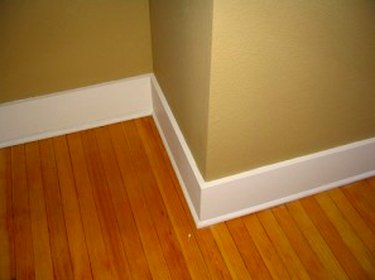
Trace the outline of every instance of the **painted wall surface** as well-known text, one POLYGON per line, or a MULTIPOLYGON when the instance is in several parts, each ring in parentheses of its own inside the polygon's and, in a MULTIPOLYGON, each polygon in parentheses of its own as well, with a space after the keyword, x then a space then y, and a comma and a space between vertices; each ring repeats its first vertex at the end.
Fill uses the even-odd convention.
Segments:
POLYGON ((32 1, 22 0, 1 0, 0 5, 0 102, 24 98, 103 82, 145 73, 152 72, 151 44, 149 22, 149 9, 147 0, 110 0, 76 1, 72 0, 62 1, 36 0, 32 1))
POLYGON ((181 0, 177 1, 159 0, 150 0, 150 7, 154 72, 162 89, 186 139, 198 165, 204 174, 207 136, 209 84, 210 61, 211 49, 212 0, 181 0))
POLYGON ((375 2, 371 0, 360 0, 302 1, 282 0, 258 1, 236 0, 231 1, 217 0, 214 5, 212 48, 211 84, 209 114, 206 179, 213 179, 314 152, 375 136, 375 2))

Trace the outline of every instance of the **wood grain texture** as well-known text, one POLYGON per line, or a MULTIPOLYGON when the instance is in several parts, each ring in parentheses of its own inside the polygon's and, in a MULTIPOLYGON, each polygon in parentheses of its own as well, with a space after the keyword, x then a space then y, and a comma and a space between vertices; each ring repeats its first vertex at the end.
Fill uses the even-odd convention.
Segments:
POLYGON ((152 118, 143 118, 86 131, 12 147, 0 150, 0 279, 200 279, 371 279, 375 277, 375 209, 375 179, 371 178, 317 195, 203 229, 196 229, 174 172, 152 118))

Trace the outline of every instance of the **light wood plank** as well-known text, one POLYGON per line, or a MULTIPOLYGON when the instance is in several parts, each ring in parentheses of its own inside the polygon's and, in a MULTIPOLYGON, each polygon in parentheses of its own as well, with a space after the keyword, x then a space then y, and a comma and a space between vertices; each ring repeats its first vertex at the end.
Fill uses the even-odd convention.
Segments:
POLYGON ((137 229, 124 184, 119 167, 116 161, 116 156, 111 141, 108 129, 104 127, 96 130, 96 135, 103 165, 107 180, 110 187, 109 190, 113 203, 115 212, 119 226, 122 242, 129 265, 130 273, 131 277, 137 279, 151 279, 151 273, 147 265, 147 261, 137 229))
POLYGON ((356 234, 352 227, 347 222, 328 194, 329 193, 323 193, 315 196, 315 198, 319 205, 326 214, 332 224, 336 229, 343 241, 357 260, 361 266, 366 272, 370 277, 375 277, 375 260, 370 251, 366 247, 361 240, 356 234))
POLYGON ((302 279, 310 279, 301 261, 290 244, 284 233, 277 222, 271 211, 262 211, 256 214, 263 227, 267 233, 273 244, 276 251, 283 261, 285 266, 288 271, 289 275, 293 278, 302 279))
POLYGON ((0 254, 0 279, 10 279, 14 276, 11 276, 11 250, 9 242, 10 237, 8 231, 8 217, 7 204, 10 204, 7 201, 7 193, 9 186, 9 149, 0 149, 0 248, 3 250, 0 254))
POLYGON ((121 237, 119 232, 119 228, 109 191, 108 183, 105 176, 103 164, 99 156, 99 151, 95 133, 95 130, 90 130, 81 133, 82 140, 85 157, 88 163, 87 168, 90 180, 90 185, 93 190, 93 195, 101 226, 104 233, 103 237, 107 248, 107 253, 111 254, 115 269, 116 270, 118 279, 126 279, 130 278, 129 265, 127 261, 121 237))
POLYGON ((227 266, 233 279, 252 279, 246 267, 240 254, 237 249, 236 245, 231 236, 229 232, 225 223, 221 223, 211 227, 211 231, 215 239, 218 246, 222 253, 227 266))
POLYGON ((339 263, 329 247, 323 238, 318 229, 314 224, 298 200, 287 204, 286 206, 291 216, 292 216, 298 227, 304 235, 313 250, 326 268, 327 272, 331 272, 335 279, 348 279, 347 275, 339 263))
POLYGON ((170 273, 159 242, 155 242, 157 239, 157 233, 153 224, 152 219, 143 196, 138 188, 133 186, 138 186, 137 178, 134 166, 133 167, 129 149, 122 130, 122 124, 109 125, 109 129, 112 141, 116 154, 117 161, 119 165, 121 174, 124 180, 127 192, 138 230, 146 255, 151 272, 154 279, 170 279, 170 273))
POLYGON ((170 163, 163 160, 162 149, 158 144, 161 139, 156 139, 151 127, 150 128, 151 123, 149 119, 140 119, 135 121, 136 126, 146 153, 150 166, 149 168, 152 170, 170 219, 174 227, 183 254, 186 260, 190 272, 193 279, 208 279, 208 268, 206 266, 194 234, 195 230, 187 219, 191 218, 186 214, 181 206, 181 203, 176 203, 179 199, 174 182, 169 175, 168 166, 170 169, 170 163))
POLYGON ((148 205, 161 245, 164 255, 169 266, 170 274, 173 279, 189 279, 190 275, 173 227, 167 215, 167 211, 164 204, 159 191, 156 187, 157 184, 152 172, 146 172, 151 169, 142 144, 140 139, 134 122, 127 122, 122 124, 129 147, 130 156, 134 166, 140 189, 145 200, 148 205), (154 211, 153 209, 159 209, 158 211, 154 211))
POLYGON ((236 244, 238 250, 241 255, 243 260, 246 265, 248 271, 253 279, 272 279, 271 275, 266 266, 261 256, 258 251, 254 242, 248 233, 246 228, 241 219, 233 219, 233 220, 226 222, 226 224, 232 237, 236 244))
POLYGON ((341 236, 326 215, 327 215, 321 208, 314 197, 310 197, 300 200, 303 206, 309 214, 309 216, 324 238, 334 254, 337 260, 341 263, 343 268, 349 277, 353 279, 366 279, 368 276, 365 271, 362 267, 359 262, 353 255, 343 240, 341 236))
POLYGON ((293 248, 301 260, 304 266, 308 272, 312 279, 329 279, 335 277, 328 272, 322 263, 317 256, 293 219, 287 209, 284 205, 277 207, 273 208, 272 211, 277 221, 281 227, 293 248))
POLYGON ((335 205, 341 212, 345 217, 347 221, 351 224, 356 233, 372 253, 373 256, 375 256, 375 233, 371 231, 371 230, 360 215, 352 205, 342 191, 340 187, 329 192, 330 197, 334 201, 335 205))
MULTIPOLYGON (((181 218, 177 217, 177 218, 180 223, 187 222, 193 230, 192 231, 192 237, 195 236, 204 260, 209 271, 211 279, 229 279, 230 275, 229 271, 225 263, 221 253, 209 229, 204 229, 196 230, 194 222, 190 212, 185 202, 185 198, 183 194, 175 173, 171 164, 168 156, 154 123, 150 118, 146 118, 148 125, 148 131, 153 134, 151 138, 147 138, 147 142, 154 142, 149 139, 154 139, 157 143, 160 153, 159 155, 165 164, 161 163, 160 165, 166 168, 164 177, 172 179, 175 191, 178 197, 170 196, 170 193, 166 194, 167 198, 172 197, 164 200, 170 200, 173 205, 178 207, 179 206, 183 209, 183 213, 180 211, 181 218)), ((164 182, 162 186, 158 185, 163 195, 163 188, 166 186, 164 182)))
POLYGON ((80 210, 77 197, 74 179, 71 165, 69 152, 65 137, 58 137, 53 139, 54 150, 56 159, 57 175, 59 180, 59 184, 64 215, 68 241, 71 255, 74 275, 75 279, 92 279, 91 269, 82 222, 80 210))
POLYGON ((321 194, 203 229, 196 229, 177 179, 152 118, 148 117, 91 130, 0 150, 0 246, 5 247, 4 254, 0 254, 0 278, 11 279, 174 279, 307 279, 370 279, 374 277, 375 211, 375 177, 321 194))
POLYGON ((61 197, 59 185, 57 177, 57 172, 52 140, 48 139, 39 142, 40 147, 41 165, 46 207, 48 224, 50 239, 51 253, 54 270, 54 274, 56 278, 67 279, 73 279, 73 272, 72 263, 66 231, 64 213, 63 213, 61 197))
POLYGON ((273 245, 267 234, 265 230, 258 219, 256 215, 252 214, 254 215, 249 215, 242 218, 243 222, 246 226, 247 230, 254 242, 266 265, 273 278, 278 279, 290 279, 290 276, 285 266, 273 245))
POLYGON ((83 151, 81 138, 79 133, 75 133, 67 136, 69 151, 71 159, 73 175, 77 188, 78 201, 80 206, 82 221, 86 239, 88 252, 90 259, 92 273, 94 278, 107 279, 114 279, 116 275, 114 264, 112 260, 112 255, 108 253, 105 244, 102 230, 99 219, 92 189, 90 185, 90 181, 85 158, 83 151))
POLYGON ((39 146, 37 142, 33 142, 25 145, 27 176, 30 201, 32 228, 33 246, 34 250, 35 272, 36 279, 53 279, 53 268, 51 254, 47 217, 44 195, 42 179, 39 146))

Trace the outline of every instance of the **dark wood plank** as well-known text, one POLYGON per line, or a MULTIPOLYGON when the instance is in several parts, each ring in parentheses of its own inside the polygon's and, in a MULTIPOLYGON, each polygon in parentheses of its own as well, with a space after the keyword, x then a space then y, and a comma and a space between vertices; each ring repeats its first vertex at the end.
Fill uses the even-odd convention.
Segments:
POLYGON ((50 242, 47 217, 46 209, 43 186, 41 168, 39 145, 36 141, 25 145, 26 161, 27 176, 30 201, 30 205, 32 225, 32 233, 34 253, 35 269, 35 273, 36 279, 53 279, 53 268, 51 254, 50 242))
POLYGON ((13 224, 14 243, 16 271, 16 279, 35 279, 34 254, 33 249, 32 230, 30 212, 30 207, 27 182, 25 156, 24 145, 19 145, 12 148, 12 191, 13 215, 14 219, 13 224))
POLYGON ((92 279, 91 268, 86 243, 85 234, 83 228, 80 209, 77 196, 68 147, 65 137, 58 137, 53 139, 54 150, 56 159, 57 173, 58 178, 64 215, 68 241, 71 255, 74 275, 75 279, 92 279))
POLYGON ((54 270, 54 277, 62 279, 73 279, 73 270, 72 263, 66 229, 65 225, 65 221, 62 203, 58 179, 57 175, 57 171, 52 139, 49 139, 40 141, 39 146, 40 144, 41 165, 43 182, 47 216, 50 239, 51 253, 54 270))
POLYGON ((0 254, 0 279, 10 279, 15 276, 11 276, 11 252, 10 235, 8 231, 8 219, 9 221, 8 213, 8 209, 7 192, 9 187, 10 181, 10 165, 9 167, 10 161, 9 149, 0 149, 0 248, 3 250, 0 254))

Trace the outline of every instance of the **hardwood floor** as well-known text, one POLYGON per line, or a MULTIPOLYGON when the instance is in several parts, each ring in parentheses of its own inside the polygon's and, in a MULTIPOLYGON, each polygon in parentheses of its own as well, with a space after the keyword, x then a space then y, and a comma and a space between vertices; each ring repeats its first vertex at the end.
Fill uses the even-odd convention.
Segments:
POLYGON ((196 230, 166 153, 151 117, 135 120, 0 150, 0 279, 219 279, 375 279, 375 178, 370 179, 244 217, 236 219, 207 228, 196 230))

